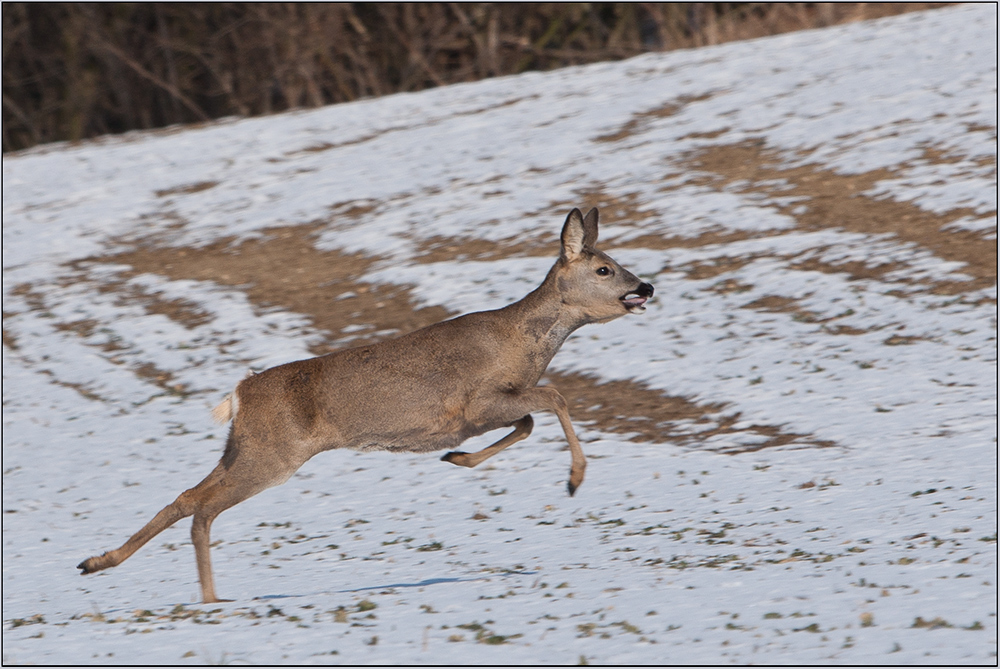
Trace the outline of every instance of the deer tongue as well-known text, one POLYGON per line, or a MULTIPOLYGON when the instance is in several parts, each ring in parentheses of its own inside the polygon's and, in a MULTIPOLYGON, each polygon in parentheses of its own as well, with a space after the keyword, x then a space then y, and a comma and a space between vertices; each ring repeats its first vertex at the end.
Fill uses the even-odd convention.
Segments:
POLYGON ((621 298, 621 302, 628 308, 642 308, 648 298, 639 295, 629 294, 621 298))

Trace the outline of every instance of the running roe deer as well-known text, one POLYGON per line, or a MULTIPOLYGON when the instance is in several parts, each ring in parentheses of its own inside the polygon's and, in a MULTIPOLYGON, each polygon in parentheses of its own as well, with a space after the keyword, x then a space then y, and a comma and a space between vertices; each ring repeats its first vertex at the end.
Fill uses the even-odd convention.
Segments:
POLYGON ((536 385, 556 352, 571 333, 584 324, 610 321, 627 313, 640 313, 654 289, 594 247, 598 234, 598 212, 595 207, 584 217, 577 208, 569 213, 561 233, 561 254, 541 285, 522 300, 498 310, 472 313, 432 325, 395 339, 277 366, 245 377, 212 413, 219 422, 233 421, 221 461, 205 479, 170 503, 121 547, 78 564, 84 575, 119 565, 153 537, 182 518, 194 515, 191 531, 204 603, 221 601, 216 596, 210 560, 210 525, 223 511, 272 486, 283 484, 310 458, 323 451, 339 448, 424 452, 456 447, 468 438, 505 426, 514 431, 478 453, 450 451, 441 460, 472 468, 532 433, 532 411, 550 411, 556 413, 572 451, 568 489, 571 496, 583 481, 586 460, 570 421, 565 399, 556 389, 536 385))

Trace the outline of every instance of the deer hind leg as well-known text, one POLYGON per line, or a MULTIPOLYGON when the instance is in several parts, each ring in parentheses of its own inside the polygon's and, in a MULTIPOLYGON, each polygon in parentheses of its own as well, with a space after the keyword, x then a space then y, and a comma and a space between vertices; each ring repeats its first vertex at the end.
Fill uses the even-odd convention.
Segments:
MULTIPOLYGON (((210 476, 192 491, 198 498, 191 529, 191 536, 194 547, 203 604, 230 600, 220 600, 216 594, 210 556, 211 545, 210 531, 213 521, 224 511, 270 487, 284 483, 301 465, 304 461, 294 464, 277 457, 271 458, 258 451, 255 458, 240 459, 238 453, 234 462, 229 463, 225 457, 216 470, 218 477, 210 476)), ((272 451, 267 455, 276 455, 276 451, 272 451)))
POLYGON ((203 600, 206 603, 221 601, 216 597, 210 559, 210 527, 215 518, 223 511, 268 488, 285 482, 304 461, 297 463, 277 457, 267 458, 268 454, 277 455, 277 451, 263 452, 257 448, 251 457, 241 458, 242 450, 230 443, 222 460, 210 474, 196 486, 184 492, 172 503, 159 512, 155 517, 118 549, 88 559, 77 565, 84 575, 118 565, 158 534, 183 518, 193 515, 192 539, 195 549, 203 600))
POLYGON ((191 529, 191 536, 194 547, 203 603, 210 603, 233 600, 220 600, 216 594, 210 554, 211 547, 210 532, 211 526, 216 517, 224 511, 258 493, 269 486, 246 486, 234 485, 224 479, 201 490, 203 499, 194 513, 191 529))
MULTIPOLYGON (((150 521, 130 538, 120 548, 86 559, 77 566, 83 575, 89 574, 119 565, 154 537, 180 520, 193 514, 197 504, 194 494, 197 487, 184 492, 173 502, 163 509, 150 521)), ((217 473, 218 468, 198 486, 203 485, 217 473)))
POLYGON ((472 468, 515 443, 524 439, 529 436, 533 428, 533 420, 530 415, 526 415, 513 424, 515 430, 490 446, 479 451, 471 454, 460 451, 453 451, 442 456, 441 460, 461 466, 472 468))

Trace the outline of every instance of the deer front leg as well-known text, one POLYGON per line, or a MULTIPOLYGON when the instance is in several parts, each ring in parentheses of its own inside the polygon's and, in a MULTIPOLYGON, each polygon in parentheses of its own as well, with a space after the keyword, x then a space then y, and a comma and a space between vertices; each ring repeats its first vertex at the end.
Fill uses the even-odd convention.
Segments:
POLYGON ((532 391, 543 393, 544 401, 551 404, 545 408, 556 413, 567 439, 571 453, 571 466, 568 487, 569 495, 573 496, 576 490, 582 483, 587 463, 581 446, 575 434, 568 412, 568 406, 564 397, 553 388, 536 388, 532 391))
POLYGON ((490 446, 478 452, 471 454, 460 451, 453 451, 442 456, 441 460, 457 465, 471 468, 474 467, 513 444, 529 436, 533 428, 533 420, 529 414, 514 423, 514 430, 510 433, 490 446))
POLYGON ((564 431, 571 453, 571 466, 568 488, 571 497, 583 480, 586 467, 586 459, 572 426, 566 401, 560 393, 553 388, 547 387, 536 387, 521 391, 491 396, 484 412, 490 415, 523 415, 521 419, 514 423, 516 430, 495 444, 475 454, 455 453, 446 454, 442 459, 464 466, 474 466, 508 446, 528 436, 534 423, 529 414, 535 411, 549 411, 556 414, 564 431))

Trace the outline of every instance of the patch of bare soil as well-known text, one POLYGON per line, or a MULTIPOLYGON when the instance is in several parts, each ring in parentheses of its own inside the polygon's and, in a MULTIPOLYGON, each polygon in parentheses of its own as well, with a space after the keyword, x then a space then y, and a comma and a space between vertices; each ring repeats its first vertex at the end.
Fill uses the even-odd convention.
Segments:
MULTIPOLYGON (((123 275, 130 276, 148 272, 174 279, 204 280, 238 288, 246 293, 250 301, 262 308, 278 307, 309 316, 316 327, 331 333, 333 340, 350 335, 360 344, 378 334, 383 339, 386 331, 408 332, 449 317, 449 313, 441 307, 417 308, 404 288, 370 284, 356 280, 371 266, 372 259, 362 255, 317 250, 314 244, 319 225, 303 225, 271 228, 260 238, 236 243, 234 239, 223 239, 201 248, 140 246, 108 256, 89 258, 84 261, 130 265, 132 269, 123 275), (352 332, 360 323, 369 326, 366 332, 352 332)), ((331 345, 317 348, 314 353, 321 354, 337 348, 331 345)))
MULTIPOLYGON (((972 209, 960 208, 941 214, 932 213, 910 203, 888 199, 877 199, 864 194, 878 182, 895 176, 890 170, 880 169, 858 174, 840 174, 816 164, 782 168, 782 155, 760 142, 749 141, 744 143, 706 147, 687 157, 685 164, 689 169, 706 174, 701 183, 735 188, 741 192, 761 193, 774 198, 800 198, 790 205, 777 200, 770 205, 796 220, 799 231, 834 228, 868 234, 890 233, 902 242, 912 242, 943 259, 965 263, 963 271, 973 277, 973 281, 938 281, 929 287, 934 293, 949 294, 976 290, 995 284, 997 279, 997 242, 975 232, 946 228, 950 223, 967 216, 979 217, 972 209)), ((853 278, 880 278, 901 268, 898 262, 872 266, 861 263, 832 264, 810 259, 792 265, 804 269, 850 273, 853 278)), ((925 160, 954 160, 928 149, 925 153, 925 160)))
POLYGON ((833 442, 818 440, 808 435, 785 432, 779 426, 755 425, 737 430, 733 427, 740 419, 740 414, 722 415, 727 405, 718 403, 700 404, 689 398, 665 395, 640 383, 632 381, 617 381, 603 382, 583 374, 549 371, 544 377, 566 397, 573 420, 585 422, 602 431, 628 435, 631 441, 644 441, 692 446, 711 436, 748 432, 767 438, 750 445, 740 445, 721 451, 727 454, 748 452, 795 443, 821 447, 834 446, 833 442), (692 422, 700 427, 695 432, 689 430, 692 422))
POLYGON ((550 370, 544 376, 567 400, 573 420, 589 423, 601 430, 632 435, 633 441, 686 441, 690 434, 673 429, 677 421, 693 421, 708 427, 719 422, 719 414, 726 406, 721 404, 699 404, 689 398, 668 396, 635 381, 617 381, 603 382, 583 374, 550 370))

